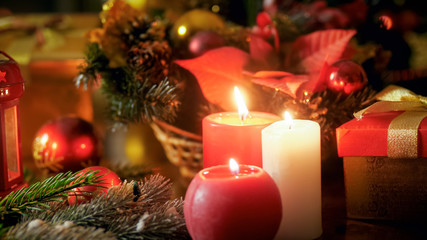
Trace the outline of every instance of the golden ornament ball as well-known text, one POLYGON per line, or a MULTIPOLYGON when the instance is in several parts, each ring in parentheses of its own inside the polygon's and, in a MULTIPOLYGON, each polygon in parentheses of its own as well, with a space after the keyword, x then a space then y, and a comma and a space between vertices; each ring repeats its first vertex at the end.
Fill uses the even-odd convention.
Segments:
POLYGON ((180 39, 186 39, 191 36, 200 31, 205 31, 209 30, 218 32, 225 28, 225 22, 222 17, 210 11, 201 9, 194 9, 185 13, 174 23, 171 34, 172 37, 180 39))

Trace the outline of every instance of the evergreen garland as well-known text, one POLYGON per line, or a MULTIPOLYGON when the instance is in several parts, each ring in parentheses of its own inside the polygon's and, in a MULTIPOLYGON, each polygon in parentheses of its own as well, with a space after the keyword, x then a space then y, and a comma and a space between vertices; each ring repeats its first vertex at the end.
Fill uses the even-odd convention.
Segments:
POLYGON ((171 121, 175 119, 180 101, 177 87, 178 81, 171 76, 169 69, 171 62, 171 49, 166 38, 167 21, 162 19, 145 14, 132 8, 123 1, 119 0, 114 2, 110 10, 106 12, 102 28, 94 30, 88 33, 89 43, 87 49, 85 62, 80 68, 80 74, 75 80, 76 85, 85 87, 96 82, 101 85, 101 89, 105 95, 109 104, 108 116, 114 121, 125 122, 149 122, 156 118, 166 121, 171 121))
MULTIPOLYGON (((81 174, 80 172, 72 173, 73 172, 60 173, 41 182, 35 183, 28 187, 12 192, 4 198, 0 198, 0 219, 6 223, 12 225, 16 223, 21 217, 26 215, 30 211, 40 212, 41 211, 46 211, 49 207, 48 203, 58 201, 62 201, 68 197, 68 193, 75 188, 85 186, 99 186, 98 184, 102 183, 101 176, 94 175, 99 171, 88 171, 87 173, 81 174)), ((75 192, 78 194, 82 194, 82 192, 75 192)))
POLYGON ((64 201, 49 203, 50 210, 42 212, 30 210, 18 225, 13 226, 7 234, 5 239, 132 239, 190 239, 185 224, 183 212, 183 199, 171 199, 172 194, 170 181, 159 175, 153 175, 141 181, 125 182, 121 185, 110 188, 107 194, 95 193, 90 203, 70 206, 64 201))
POLYGON ((94 227, 84 227, 76 225, 71 222, 65 222, 61 224, 53 224, 47 223, 39 219, 34 220, 26 222, 20 225, 20 228, 13 228, 9 233, 6 239, 45 239, 68 240, 78 239, 81 240, 91 240, 96 239, 109 240, 113 240, 117 239, 112 232, 105 232, 104 229, 97 229, 94 227))
MULTIPOLYGON (((97 81, 101 81, 101 89, 108 100, 109 106, 108 115, 112 120, 122 122, 135 122, 150 121, 156 118, 168 121, 172 121, 176 116, 179 105, 178 92, 175 81, 171 81, 167 74, 162 75, 157 71, 166 72, 163 68, 150 66, 152 67, 149 72, 145 71, 149 64, 139 60, 147 58, 147 54, 141 53, 134 49, 132 51, 132 65, 114 68, 109 67, 108 63, 108 59, 98 44, 93 43, 88 46, 86 62, 86 66, 81 68, 81 73, 75 80, 76 86, 82 86, 86 88, 97 81)), ((158 59, 152 59, 151 62, 158 62, 158 59)))

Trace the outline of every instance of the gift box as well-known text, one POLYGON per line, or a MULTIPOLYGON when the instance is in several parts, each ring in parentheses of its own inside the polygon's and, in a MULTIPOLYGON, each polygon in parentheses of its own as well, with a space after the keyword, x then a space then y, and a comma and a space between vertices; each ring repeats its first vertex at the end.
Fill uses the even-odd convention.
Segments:
POLYGON ((416 221, 424 220, 427 213, 427 119, 426 104, 415 101, 411 102, 405 101, 403 105, 416 105, 416 111, 412 108, 405 107, 408 111, 387 111, 391 109, 402 110, 395 105, 402 105, 402 102, 379 102, 384 111, 371 111, 359 119, 354 119, 337 128, 337 148, 339 156, 343 158, 347 213, 348 218, 363 219, 416 221))

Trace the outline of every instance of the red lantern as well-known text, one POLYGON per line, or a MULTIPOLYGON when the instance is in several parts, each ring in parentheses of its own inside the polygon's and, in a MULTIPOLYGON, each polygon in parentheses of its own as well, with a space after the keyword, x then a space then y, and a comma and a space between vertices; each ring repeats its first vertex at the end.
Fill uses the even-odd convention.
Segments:
POLYGON ((0 53, 8 58, 8 60, 0 59, 0 126, 1 130, 0 147, 1 156, 0 175, 0 196, 5 196, 10 192, 18 189, 26 185, 23 173, 20 131, 19 122, 19 100, 24 92, 24 82, 17 63, 8 55, 0 50, 0 53))

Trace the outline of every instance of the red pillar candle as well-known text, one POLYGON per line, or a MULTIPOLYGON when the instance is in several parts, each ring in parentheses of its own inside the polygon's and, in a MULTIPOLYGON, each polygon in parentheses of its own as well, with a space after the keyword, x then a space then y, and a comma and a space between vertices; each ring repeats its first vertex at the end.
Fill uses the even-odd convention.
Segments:
POLYGON ((203 167, 205 168, 217 165, 222 165, 227 164, 227 159, 234 158, 239 160, 241 164, 252 165, 262 167, 261 130, 272 123, 281 120, 279 116, 268 113, 260 112, 253 112, 249 113, 237 88, 235 88, 236 98, 239 112, 226 112, 211 114, 204 118, 202 123, 203 127, 203 167))
POLYGON ((256 166, 234 164, 238 166, 237 170, 232 168, 231 162, 230 167, 226 165, 215 166, 201 170, 193 179, 189 186, 185 197, 184 208, 184 213, 187 227, 192 238, 196 240, 232 240, 240 239, 263 240, 273 239, 277 231, 280 224, 282 212, 281 200, 278 188, 271 177, 262 169, 256 166))

